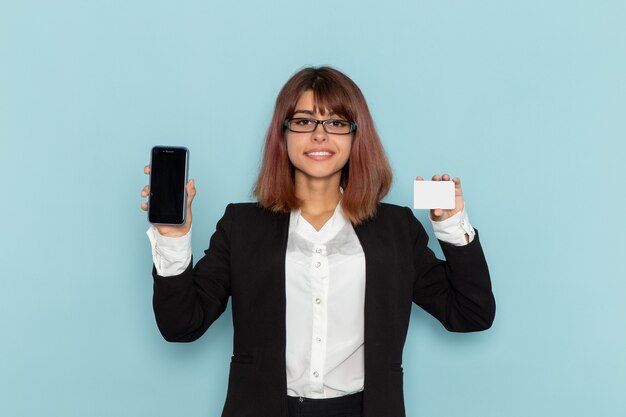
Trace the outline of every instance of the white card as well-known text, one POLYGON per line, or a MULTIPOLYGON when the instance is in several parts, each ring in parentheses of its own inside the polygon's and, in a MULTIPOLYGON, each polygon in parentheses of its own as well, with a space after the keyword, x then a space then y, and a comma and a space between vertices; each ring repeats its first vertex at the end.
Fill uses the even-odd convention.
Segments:
POLYGON ((454 209, 455 205, 455 183, 452 181, 436 181, 414 180, 414 209, 454 209))

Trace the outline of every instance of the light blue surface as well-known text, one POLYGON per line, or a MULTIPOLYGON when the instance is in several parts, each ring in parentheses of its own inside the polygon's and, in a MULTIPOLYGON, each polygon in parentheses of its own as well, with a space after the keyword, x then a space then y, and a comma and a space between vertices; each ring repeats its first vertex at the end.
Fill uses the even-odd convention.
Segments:
MULTIPOLYGON (((386 201, 411 206, 413 177, 446 172, 461 178, 471 223, 478 229, 490 267, 498 309, 494 328, 481 334, 452 334, 415 307, 404 355, 407 415, 433 417, 626 416, 626 319, 624 257, 626 229, 623 167, 626 159, 626 4, 622 1, 445 1, 391 2, 323 1, 306 4, 296 2, 0 1, 0 163, 2 236, 0 291, 0 416, 14 417, 51 416, 218 416, 223 406, 232 341, 231 308, 194 344, 169 344, 159 336, 152 313, 151 258, 139 193, 148 180, 142 171, 153 144, 184 144, 191 149, 190 177, 195 178, 199 194, 194 203, 194 254, 198 260, 227 202, 249 200, 275 95, 290 75, 306 64, 329 64, 349 74, 365 93, 394 169, 395 185, 386 201)), ((416 216, 427 224, 425 211, 416 216)), ((442 254, 435 240, 430 246, 442 254)))

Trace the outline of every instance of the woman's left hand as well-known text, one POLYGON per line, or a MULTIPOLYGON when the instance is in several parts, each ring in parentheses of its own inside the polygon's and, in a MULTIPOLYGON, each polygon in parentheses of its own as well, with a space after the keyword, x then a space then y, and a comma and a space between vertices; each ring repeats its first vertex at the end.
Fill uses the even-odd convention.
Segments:
MULTIPOLYGON (((455 183, 455 205, 454 209, 441 209, 439 208, 430 210, 431 219, 434 221, 442 221, 454 215, 463 210, 464 206, 464 202, 462 192, 461 183, 460 178, 456 177, 451 180, 455 183)), ((443 176, 438 175, 434 175, 432 178, 433 181, 441 181, 439 180, 449 181, 451 177, 447 174, 443 174, 443 176)), ((423 180, 423 178, 417 175, 416 180, 423 180)))

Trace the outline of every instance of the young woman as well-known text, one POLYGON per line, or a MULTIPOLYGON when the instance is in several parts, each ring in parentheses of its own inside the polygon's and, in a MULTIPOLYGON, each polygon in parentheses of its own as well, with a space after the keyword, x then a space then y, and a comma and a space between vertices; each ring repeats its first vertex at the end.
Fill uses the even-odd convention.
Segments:
MULTIPOLYGON (((454 178, 457 205, 451 210, 431 210, 430 219, 447 261, 438 260, 427 246, 429 236, 410 209, 380 202, 391 186, 391 170, 362 93, 355 83, 342 73, 329 67, 305 68, 291 77, 280 92, 266 138, 262 165, 254 191, 257 203, 228 204, 204 255, 193 267, 191 245, 191 206, 196 193, 193 180, 188 181, 187 223, 182 227, 151 226, 147 233, 152 244, 154 289, 153 306, 158 327, 166 341, 189 342, 198 339, 224 311, 231 296, 234 333, 233 352, 223 417, 284 417, 301 416, 404 417, 402 353, 413 302, 432 314, 450 331, 465 332, 489 329, 496 311, 488 269, 476 230, 470 225, 465 211, 460 179, 454 178)), ((433 181, 451 180, 448 174, 432 176, 433 181)), ((150 195, 147 186, 141 196, 150 195)))

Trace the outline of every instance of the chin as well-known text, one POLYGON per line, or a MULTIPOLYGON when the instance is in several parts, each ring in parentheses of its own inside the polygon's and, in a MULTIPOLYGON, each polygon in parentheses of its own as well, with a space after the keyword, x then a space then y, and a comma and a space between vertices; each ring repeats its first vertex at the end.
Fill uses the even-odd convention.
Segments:
POLYGON ((311 179, 320 179, 318 180, 326 179, 330 179, 336 176, 341 176, 341 169, 337 170, 303 170, 297 169, 296 173, 298 171, 305 177, 311 179))

